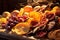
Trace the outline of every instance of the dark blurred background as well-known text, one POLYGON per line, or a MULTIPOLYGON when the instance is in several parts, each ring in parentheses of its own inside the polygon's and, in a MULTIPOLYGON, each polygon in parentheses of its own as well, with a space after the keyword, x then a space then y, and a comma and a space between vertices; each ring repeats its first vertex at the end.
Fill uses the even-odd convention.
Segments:
MULTIPOLYGON (((18 10, 25 5, 27 5, 27 2, 30 2, 33 0, 0 0, 0 14, 1 14, 5 11, 9 11, 10 12, 14 10, 14 9, 18 9, 18 10)), ((55 3, 59 2, 60 4, 60 0, 47 0, 50 1, 54 1, 54 3, 55 3)), ((31 4, 32 3, 30 3, 30 4, 31 4)))
POLYGON ((27 0, 0 0, 0 14, 1 14, 5 11, 9 11, 10 12, 15 9, 20 9, 18 8, 23 7, 19 4, 22 3, 25 5, 27 4, 27 0))

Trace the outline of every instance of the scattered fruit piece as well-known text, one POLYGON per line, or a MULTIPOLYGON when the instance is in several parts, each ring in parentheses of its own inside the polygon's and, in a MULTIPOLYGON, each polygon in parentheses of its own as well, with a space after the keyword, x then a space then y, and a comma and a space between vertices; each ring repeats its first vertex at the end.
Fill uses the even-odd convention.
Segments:
POLYGON ((55 25, 55 21, 50 21, 52 22, 49 22, 48 26, 48 30, 51 30, 55 25))
POLYGON ((46 32, 40 32, 36 35, 38 35, 38 37, 44 37, 46 34, 46 32))
POLYGON ((36 6, 35 8, 34 6, 34 11, 39 11, 40 10, 40 6, 36 6))
POLYGON ((32 20, 32 18, 31 18, 27 20, 27 22, 18 23, 12 30, 14 32, 15 32, 20 35, 25 34, 30 30, 30 25, 32 24, 30 24, 32 20))
POLYGON ((24 13, 24 8, 21 8, 19 13, 18 16, 19 17, 23 15, 24 13))
POLYGON ((8 19, 12 16, 11 15, 9 11, 8 13, 7 11, 3 13, 2 16, 8 19))
POLYGON ((11 12, 12 16, 15 15, 13 16, 18 16, 19 12, 19 10, 13 10, 15 11, 11 12))
POLYGON ((34 10, 33 9, 32 6, 28 6, 28 5, 24 7, 24 11, 26 12, 30 12, 34 10))
POLYGON ((6 24, 7 23, 7 19, 5 18, 0 18, 0 23, 5 23, 6 24))
POLYGON ((52 39, 56 39, 54 40, 59 39, 60 39, 60 29, 56 29, 58 30, 51 31, 48 35, 49 38, 52 39))
POLYGON ((60 8, 57 6, 56 6, 50 11, 54 12, 58 11, 56 10, 60 8))
POLYGON ((55 15, 56 14, 50 11, 45 11, 46 18, 48 18, 50 20, 54 19, 55 15))
POLYGON ((33 18, 33 21, 40 22, 42 18, 42 14, 38 13, 40 12, 36 12, 32 11, 34 12, 30 12, 29 17, 33 18))

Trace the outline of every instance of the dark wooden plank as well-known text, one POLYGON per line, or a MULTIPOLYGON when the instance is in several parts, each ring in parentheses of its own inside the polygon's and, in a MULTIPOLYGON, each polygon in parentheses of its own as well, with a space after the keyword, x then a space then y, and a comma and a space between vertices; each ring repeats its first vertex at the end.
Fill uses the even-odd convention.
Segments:
POLYGON ((0 37, 3 38, 11 40, 30 40, 32 39, 24 38, 24 37, 12 34, 11 34, 0 32, 0 37))

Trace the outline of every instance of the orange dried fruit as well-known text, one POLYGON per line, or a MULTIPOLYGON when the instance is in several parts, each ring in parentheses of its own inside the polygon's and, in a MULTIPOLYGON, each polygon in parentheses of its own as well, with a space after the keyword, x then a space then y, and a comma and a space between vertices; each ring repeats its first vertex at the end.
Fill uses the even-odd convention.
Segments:
POLYGON ((41 22, 40 21, 42 17, 42 14, 41 14, 38 12, 32 11, 34 12, 30 12, 29 17, 33 18, 33 21, 41 22))
POLYGON ((21 8, 19 13, 18 16, 22 16, 24 12, 24 8, 21 8))
POLYGON ((0 23, 7 23, 7 19, 5 18, 0 18, 0 23))
POLYGON ((56 11, 60 8, 57 6, 55 6, 51 11, 55 13, 56 13, 56 11))
POLYGON ((33 11, 33 10, 32 6, 25 6, 24 9, 25 12, 29 12, 33 11))
POLYGON ((28 32, 29 32, 30 28, 31 24, 30 26, 32 19, 33 18, 31 18, 26 21, 28 22, 22 22, 17 24, 12 30, 14 32, 20 35, 25 34, 28 32))
POLYGON ((8 19, 9 19, 10 15, 11 16, 10 12, 6 12, 8 11, 4 12, 2 16, 8 19))

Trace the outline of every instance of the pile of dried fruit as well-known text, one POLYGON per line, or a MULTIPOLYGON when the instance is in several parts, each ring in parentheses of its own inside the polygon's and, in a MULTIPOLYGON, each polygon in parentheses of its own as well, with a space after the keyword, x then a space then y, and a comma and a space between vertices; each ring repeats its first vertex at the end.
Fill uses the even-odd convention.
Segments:
POLYGON ((26 35, 33 36, 41 38, 42 37, 47 37, 53 39, 55 39, 55 38, 58 39, 60 38, 60 34, 59 36, 60 32, 60 7, 56 6, 51 9, 51 8, 46 5, 38 6, 33 7, 28 5, 24 7, 19 10, 15 10, 11 12, 11 13, 6 11, 6 12, 3 13, 0 17, 0 29, 6 29, 5 32, 7 31, 11 32, 10 31, 15 33, 19 35, 26 35), (52 32, 51 33, 51 31, 52 31, 52 32), (59 31, 59 32, 58 33, 58 31, 59 31), (59 37, 56 37, 57 36, 59 37), (54 38, 53 38, 53 37, 54 37, 54 38))

